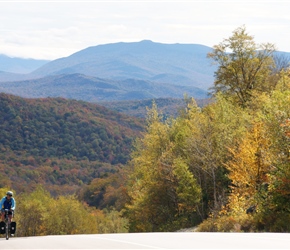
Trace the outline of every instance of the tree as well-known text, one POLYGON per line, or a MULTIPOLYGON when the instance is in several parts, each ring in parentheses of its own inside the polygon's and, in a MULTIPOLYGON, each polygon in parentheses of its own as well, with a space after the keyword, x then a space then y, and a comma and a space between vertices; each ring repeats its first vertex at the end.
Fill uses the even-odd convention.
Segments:
POLYGON ((90 205, 88 206, 93 206, 99 209, 104 209, 110 207, 114 207, 118 212, 123 208, 127 198, 126 193, 124 186, 125 180, 126 178, 124 169, 120 169, 115 173, 111 173, 102 177, 93 179, 90 184, 86 185, 80 190, 78 195, 80 199, 85 201, 90 205))
POLYGON ((190 224, 197 205, 200 199, 200 189, 193 174, 189 170, 186 160, 183 157, 183 145, 185 141, 185 127, 178 121, 171 119, 162 122, 158 114, 156 105, 153 104, 153 108, 148 111, 148 125, 147 132, 142 139, 138 142, 132 155, 132 159, 131 163, 132 171, 129 177, 127 187, 130 200, 126 205, 125 216, 129 219, 130 225, 130 231, 173 231, 190 224))
POLYGON ((199 207, 199 212, 202 219, 206 218, 209 213, 214 216, 218 213, 220 208, 224 205, 226 201, 228 181, 223 163, 229 158, 229 154, 227 148, 235 145, 235 141, 242 137, 245 131, 245 126, 249 117, 246 114, 243 109, 233 102, 228 100, 221 94, 217 94, 216 98, 216 102, 209 105, 201 110, 195 104, 189 104, 187 115, 187 123, 190 128, 186 136, 187 138, 186 151, 189 167, 192 172, 197 179, 202 189, 203 197, 203 201, 199 207))
POLYGON ((122 212, 119 212, 114 209, 110 210, 108 209, 104 209, 102 210, 96 210, 95 209, 94 214, 96 218, 97 226, 97 230, 99 234, 110 233, 128 233, 128 221, 126 218, 122 218, 121 213, 122 212))
POLYGON ((45 235, 46 233, 45 221, 49 215, 49 206, 53 201, 53 199, 48 192, 43 189, 42 187, 38 187, 35 191, 30 194, 23 194, 20 196, 18 196, 17 204, 17 221, 19 222, 19 226, 16 233, 20 236, 28 236, 45 235))
POLYGON ((232 36, 222 42, 218 45, 215 45, 213 51, 207 55, 219 66, 215 74, 215 80, 213 89, 215 94, 217 92, 222 92, 226 94, 236 96, 241 105, 245 106, 246 102, 251 98, 253 91, 268 91, 271 86, 267 83, 267 79, 270 74, 271 70, 274 66, 273 53, 275 49, 274 45, 269 43, 259 45, 255 43, 253 36, 251 36, 246 32, 246 28, 242 26, 233 31, 232 36))
POLYGON ((78 200, 75 196, 59 196, 58 198, 53 200, 49 205, 49 213, 45 221, 45 234, 53 235, 70 234, 83 234, 98 233, 97 230, 96 218, 88 209, 85 205, 78 200))
POLYGON ((261 211, 257 219, 261 230, 277 232, 289 232, 290 227, 288 222, 290 218, 290 202, 289 198, 290 194, 290 116, 290 79, 285 75, 280 81, 277 86, 277 90, 273 91, 268 98, 261 97, 255 99, 260 102, 260 113, 259 117, 262 117, 267 129, 267 136, 271 142, 271 146, 270 149, 273 156, 273 160, 271 164, 271 170, 268 175, 268 196, 264 203, 265 205, 260 208, 261 211))
POLYGON ((271 169, 273 157, 270 150, 270 141, 266 134, 265 125, 260 122, 255 122, 251 130, 248 132, 240 143, 238 149, 229 149, 232 154, 233 158, 225 164, 229 172, 229 177, 231 180, 231 187, 232 191, 229 200, 230 209, 237 214, 244 214, 247 208, 253 205, 260 205, 267 197, 267 186, 269 182, 269 178, 268 177, 271 169))

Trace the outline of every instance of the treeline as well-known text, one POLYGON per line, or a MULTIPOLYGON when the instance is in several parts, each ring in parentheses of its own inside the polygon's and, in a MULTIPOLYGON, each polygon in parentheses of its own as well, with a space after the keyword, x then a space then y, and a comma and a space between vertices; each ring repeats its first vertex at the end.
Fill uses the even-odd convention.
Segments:
MULTIPOLYGON (((152 107, 152 99, 147 99, 145 100, 139 100, 121 101, 99 102, 99 104, 109 108, 128 115, 142 118, 146 118, 147 114, 147 107, 152 107)), ((179 116, 180 112, 186 108, 186 103, 185 99, 179 98, 181 99, 173 98, 155 98, 154 101, 158 107, 159 112, 163 114, 164 117, 168 117, 172 116, 175 117, 179 116)), ((210 103, 211 99, 209 98, 207 99, 196 99, 196 102, 199 107, 203 107, 210 103)))
POLYGON ((180 228, 198 226, 198 231, 255 231, 290 232, 290 202, 290 80, 289 61, 279 65, 273 55, 275 49, 272 44, 257 45, 243 26, 234 31, 232 36, 216 46, 209 56, 219 65, 213 90, 214 102, 201 109, 192 99, 185 112, 175 119, 171 118, 165 120, 160 116, 156 105, 147 113, 148 125, 145 135, 136 143, 130 163, 130 171, 127 183, 127 201, 122 211, 125 217, 129 219, 129 232, 174 231, 180 228))
POLYGON ((70 159, 48 158, 37 157, 15 154, 13 151, 5 154, 2 154, 0 160, 0 176, 1 180, 0 187, 11 187, 19 192, 28 192, 34 190, 38 185, 42 185, 44 187, 53 195, 60 195, 73 194, 82 186, 91 182, 95 178, 103 177, 116 172, 122 167, 122 164, 118 164, 112 165, 108 163, 95 161, 83 160, 78 161, 70 159))

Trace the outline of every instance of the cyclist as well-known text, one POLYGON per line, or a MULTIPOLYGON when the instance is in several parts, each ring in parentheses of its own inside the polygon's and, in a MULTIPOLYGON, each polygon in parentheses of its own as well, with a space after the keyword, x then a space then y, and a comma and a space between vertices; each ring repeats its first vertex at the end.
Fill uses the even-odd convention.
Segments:
POLYGON ((11 196, 13 196, 13 192, 11 191, 7 191, 6 196, 3 197, 0 202, 0 206, 2 214, 2 221, 4 221, 5 217, 5 212, 4 214, 5 209, 8 209, 9 220, 11 223, 12 217, 13 211, 14 211, 16 206, 16 202, 14 198, 11 196))

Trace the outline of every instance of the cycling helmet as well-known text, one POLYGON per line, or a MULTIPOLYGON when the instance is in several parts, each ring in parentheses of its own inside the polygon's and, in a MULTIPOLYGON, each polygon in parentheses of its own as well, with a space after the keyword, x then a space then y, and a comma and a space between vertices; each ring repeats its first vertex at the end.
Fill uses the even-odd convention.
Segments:
POLYGON ((11 191, 7 191, 6 195, 8 195, 13 196, 13 192, 11 191))

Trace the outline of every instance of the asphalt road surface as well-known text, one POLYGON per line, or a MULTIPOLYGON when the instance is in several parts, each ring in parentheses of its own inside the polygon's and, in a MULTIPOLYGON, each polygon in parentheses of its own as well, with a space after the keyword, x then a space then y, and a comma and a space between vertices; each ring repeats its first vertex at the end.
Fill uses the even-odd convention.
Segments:
POLYGON ((32 237, 17 237, 7 240, 4 238, 0 238, 0 250, 11 249, 290 249, 290 234, 286 233, 215 233, 180 232, 176 233, 143 233, 109 234, 81 235, 48 236, 32 237))

